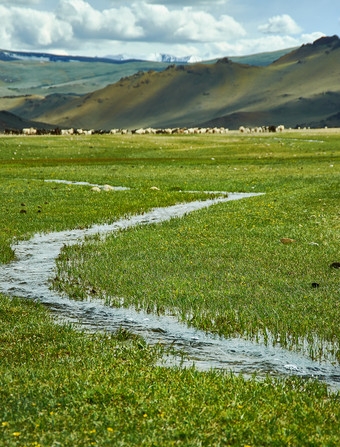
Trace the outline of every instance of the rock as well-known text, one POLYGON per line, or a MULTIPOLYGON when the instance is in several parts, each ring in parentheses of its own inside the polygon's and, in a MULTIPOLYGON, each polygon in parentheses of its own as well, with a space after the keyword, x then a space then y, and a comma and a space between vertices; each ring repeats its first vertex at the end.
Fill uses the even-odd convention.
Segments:
POLYGON ((280 242, 283 244, 290 244, 294 242, 296 242, 296 240, 289 238, 283 238, 279 240, 281 241, 280 242))
POLYGON ((338 268, 336 269, 340 268, 340 263, 339 262, 335 262, 331 264, 330 267, 333 268, 338 268))
POLYGON ((102 188, 103 191, 112 191, 115 189, 111 186, 106 184, 106 186, 105 184, 102 188))
POLYGON ((284 369, 285 368, 291 371, 297 371, 298 369, 298 367, 296 365, 292 364, 286 364, 288 365, 284 365, 284 369))
POLYGON ((149 189, 152 190, 160 191, 160 189, 158 187, 154 186, 153 186, 149 189))
POLYGON ((98 192, 100 192, 101 191, 99 187, 95 186, 91 188, 91 191, 98 192))

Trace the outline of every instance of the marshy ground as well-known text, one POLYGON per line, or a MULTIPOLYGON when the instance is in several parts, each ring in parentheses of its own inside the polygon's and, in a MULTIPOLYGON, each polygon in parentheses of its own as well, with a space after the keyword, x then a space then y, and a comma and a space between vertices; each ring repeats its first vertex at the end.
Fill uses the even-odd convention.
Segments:
MULTIPOLYGON (((223 203, 162 224, 127 229, 101 240, 91 239, 82 244, 64 248, 59 258, 54 286, 78 300, 92 290, 95 298, 108 297, 112 305, 132 306, 150 312, 171 314, 192 326, 228 337, 238 335, 254 340, 261 338, 318 360, 331 360, 337 368, 339 360, 339 269, 330 266, 338 261, 339 214, 339 134, 323 131, 310 133, 297 132, 274 135, 175 136, 5 137, 0 139, 0 187, 2 198, 0 205, 0 261, 9 263, 15 256, 11 246, 15 239, 29 238, 35 233, 87 227, 95 223, 106 223, 157 207, 206 198, 205 194, 184 192, 201 191, 262 192, 267 194, 247 200, 223 203), (38 179, 60 179, 130 187, 127 191, 93 192, 89 186, 43 182, 38 179), (281 243, 284 237, 294 242, 281 243)), ((123 330, 114 335, 81 333, 68 325, 56 325, 46 309, 35 303, 12 299, 1 295, 1 378, 0 441, 5 445, 192 445, 338 445, 339 398, 322 383, 291 377, 285 379, 247 380, 222 371, 200 372, 194 369, 181 370, 154 366, 162 354, 162 346, 147 346, 144 340, 123 330)))

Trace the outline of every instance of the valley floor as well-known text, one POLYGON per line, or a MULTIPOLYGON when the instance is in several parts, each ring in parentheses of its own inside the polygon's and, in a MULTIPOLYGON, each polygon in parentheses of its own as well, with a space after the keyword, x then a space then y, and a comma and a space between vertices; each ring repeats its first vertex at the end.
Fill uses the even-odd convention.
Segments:
MULTIPOLYGON (((169 313, 195 327, 227 337, 236 335, 253 340, 270 332, 273 336, 267 340, 320 361, 332 361, 336 369, 339 365, 338 247, 339 159, 340 140, 337 131, 286 132, 274 135, 148 136, 34 137, 1 137, 0 142, 0 263, 9 263, 15 258, 15 240, 26 239, 37 233, 87 227, 95 223, 108 223, 128 215, 145 212, 156 207, 206 198, 205 194, 188 191, 264 192, 251 200, 221 203, 181 218, 155 225, 124 230, 104 239, 91 238, 82 244, 64 248, 57 262, 53 287, 65 291, 72 299, 81 299, 91 288, 93 298, 106 297, 106 304, 130 306, 150 312, 169 313), (70 181, 85 181, 95 184, 129 187, 126 191, 94 192, 90 186, 73 185, 70 181), (44 182, 45 178, 70 180, 69 184, 44 182)), ((0 446, 105 445, 338 445, 339 395, 318 380, 307 380, 290 375, 280 378, 248 379, 223 371, 200 372, 195 369, 168 368, 156 366, 166 347, 159 345, 151 347, 142 338, 123 328, 114 334, 82 331, 56 320, 42 304, 0 294, 0 402, 0 446)))

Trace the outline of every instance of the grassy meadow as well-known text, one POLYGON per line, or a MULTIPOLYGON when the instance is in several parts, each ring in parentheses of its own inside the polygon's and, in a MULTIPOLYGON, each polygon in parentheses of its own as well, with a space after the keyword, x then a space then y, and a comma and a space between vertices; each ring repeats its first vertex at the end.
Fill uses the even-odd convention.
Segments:
MULTIPOLYGON (((58 261, 54 287, 64 290, 77 300, 87 295, 89 285, 115 305, 124 297, 124 305, 159 313, 170 313, 196 327, 223 335, 240 335, 303 351, 312 358, 339 361, 339 270, 329 266, 339 260, 339 162, 340 134, 289 132, 282 134, 257 136, 225 135, 177 136, 7 137, 0 137, 0 263, 10 262, 15 256, 10 246, 16 239, 29 238, 33 233, 83 227, 146 211, 154 207, 207 198, 205 194, 184 191, 262 192, 266 195, 217 205, 162 224, 124 230, 101 241, 96 239, 64 249, 58 261), (128 191, 94 193, 90 187, 43 182, 42 179, 59 179, 131 187, 128 191), (284 245, 281 238, 289 238, 295 241, 284 245)), ((339 396, 329 391, 324 384, 292 377, 287 379, 246 380, 225 372, 170 369, 154 366, 164 348, 148 346, 142 339, 122 330, 115 335, 82 333, 69 325, 55 323, 45 308, 37 304, 0 295, 0 445, 54 446, 101 445, 338 445, 339 396)))

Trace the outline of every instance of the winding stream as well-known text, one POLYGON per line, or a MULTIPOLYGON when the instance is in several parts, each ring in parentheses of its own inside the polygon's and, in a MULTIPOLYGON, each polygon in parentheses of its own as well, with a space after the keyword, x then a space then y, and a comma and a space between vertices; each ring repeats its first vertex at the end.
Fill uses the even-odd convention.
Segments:
MULTIPOLYGON (((328 362, 316 362, 299 353, 238 338, 225 338, 211 335, 178 322, 176 318, 168 316, 157 316, 137 311, 131 308, 114 308, 97 301, 75 301, 50 289, 49 280, 54 276, 55 260, 65 244, 69 245, 81 242, 85 237, 98 234, 102 235, 137 225, 144 225, 163 222, 172 218, 180 218, 191 212, 229 201, 250 198, 260 194, 254 193, 230 193, 226 196, 154 209, 142 215, 136 215, 125 219, 121 219, 111 224, 95 225, 86 229, 79 229, 35 235, 27 241, 21 241, 13 246, 17 258, 10 263, 0 266, 0 292, 39 301, 47 306, 60 318, 91 330, 116 331, 120 326, 143 336, 149 344, 160 343, 172 346, 183 353, 187 358, 183 365, 194 364, 197 368, 204 370, 212 368, 226 369, 237 373, 280 376, 292 374, 304 377, 316 377, 324 381, 333 389, 340 390, 340 369, 328 362)), ((180 362, 179 358, 169 357, 164 360, 164 364, 172 365, 180 362)), ((64 183, 85 184, 73 182, 64 183)))

